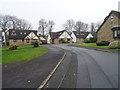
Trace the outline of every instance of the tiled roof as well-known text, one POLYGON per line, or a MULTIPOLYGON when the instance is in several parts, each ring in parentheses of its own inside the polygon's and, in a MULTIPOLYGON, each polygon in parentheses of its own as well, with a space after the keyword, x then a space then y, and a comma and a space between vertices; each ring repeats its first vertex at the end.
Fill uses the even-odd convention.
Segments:
POLYGON ((89 32, 82 32, 78 33, 77 31, 73 31, 73 32, 77 38, 82 39, 84 39, 88 36, 89 32))
POLYGON ((56 39, 65 31, 67 30, 62 30, 64 31, 55 32, 51 32, 50 35, 52 39, 56 39))
POLYGON ((37 36, 37 31, 33 30, 15 30, 11 29, 9 30, 9 34, 8 38, 11 39, 23 39, 32 32, 37 36), (13 34, 14 32, 14 36, 13 34))

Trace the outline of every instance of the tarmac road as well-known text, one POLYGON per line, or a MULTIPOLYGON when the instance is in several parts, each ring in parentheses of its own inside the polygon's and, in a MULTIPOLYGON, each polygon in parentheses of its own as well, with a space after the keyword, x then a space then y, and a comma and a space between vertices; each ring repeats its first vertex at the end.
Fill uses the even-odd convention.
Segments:
POLYGON ((41 84, 47 77, 49 74, 54 68, 61 58, 63 57, 65 51, 66 53, 66 55, 64 59, 55 72, 52 76, 47 82, 44 87, 45 88, 117 88, 118 86, 118 53, 112 52, 106 52, 93 50, 75 47, 64 45, 66 44, 61 44, 59 45, 44 45, 49 49, 49 53, 46 54, 35 59, 29 61, 25 61, 13 63, 5 65, 3 65, 3 70, 2 68, 3 74, 3 88, 38 88, 41 84))
MULTIPOLYGON (((53 45, 54 47, 58 47, 64 49, 64 50, 68 50, 73 53, 77 56, 77 60, 78 64, 77 69, 76 84, 75 88, 117 88, 118 86, 118 53, 116 52, 111 52, 113 51, 108 52, 92 50, 90 49, 80 48, 76 47, 68 46, 64 44, 62 46, 62 44, 60 45, 53 45)), ((72 60, 74 61, 75 59, 73 58, 72 60)), ((68 88, 70 87, 64 86, 68 88)))

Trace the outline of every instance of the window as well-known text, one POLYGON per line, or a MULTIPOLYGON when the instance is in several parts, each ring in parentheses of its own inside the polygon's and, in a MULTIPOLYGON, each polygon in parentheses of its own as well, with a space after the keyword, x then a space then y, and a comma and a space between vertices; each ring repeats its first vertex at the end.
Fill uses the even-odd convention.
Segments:
POLYGON ((120 38, 120 30, 116 30, 114 31, 113 32, 114 38, 120 38))
POLYGON ((16 32, 14 31, 12 31, 11 35, 16 35, 16 32))
POLYGON ((17 42, 17 40, 13 40, 13 42, 17 42))
POLYGON ((26 42, 29 43, 31 41, 28 39, 26 39, 26 42))

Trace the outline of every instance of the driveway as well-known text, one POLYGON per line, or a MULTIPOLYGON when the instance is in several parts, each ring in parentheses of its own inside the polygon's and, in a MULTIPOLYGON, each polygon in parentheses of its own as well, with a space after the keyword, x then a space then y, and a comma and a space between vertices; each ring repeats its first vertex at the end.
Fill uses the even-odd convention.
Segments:
POLYGON ((110 52, 105 52, 87 49, 69 46, 65 45, 66 44, 62 44, 60 45, 46 45, 45 48, 46 46, 49 50, 49 53, 29 61, 24 61, 3 65, 3 87, 6 88, 38 88, 41 84, 47 77, 52 70, 53 70, 55 66, 63 56, 65 51, 66 53, 66 57, 65 55, 64 59, 50 79, 47 81, 44 87, 45 88, 117 88, 118 86, 118 53, 110 52))

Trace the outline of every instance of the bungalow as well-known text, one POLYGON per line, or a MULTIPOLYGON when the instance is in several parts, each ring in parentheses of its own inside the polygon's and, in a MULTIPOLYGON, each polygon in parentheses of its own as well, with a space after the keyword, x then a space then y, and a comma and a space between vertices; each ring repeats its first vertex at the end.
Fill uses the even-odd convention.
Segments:
POLYGON ((99 29, 97 31, 97 38, 98 42, 103 41, 110 41, 111 42, 115 40, 120 40, 120 12, 115 11, 111 11, 108 16, 104 19, 104 21, 101 25, 99 29))
POLYGON ((65 30, 57 32, 52 32, 48 35, 47 42, 49 44, 54 44, 67 43, 72 43, 72 38, 70 34, 65 30))
POLYGON ((96 35, 92 33, 88 32, 82 32, 78 33, 77 31, 73 31, 71 35, 73 39, 72 42, 75 43, 82 43, 85 39, 93 37, 96 37, 96 35))
POLYGON ((25 45, 31 45, 33 41, 38 41, 39 43, 39 37, 37 35, 37 31, 33 30, 14 30, 12 29, 8 31, 8 41, 6 41, 10 44, 8 45, 18 45, 16 46, 25 45))

